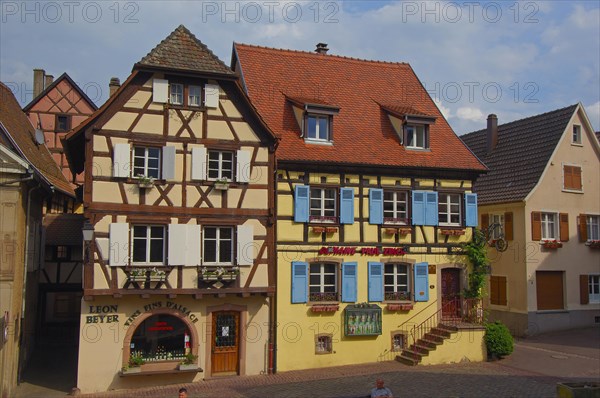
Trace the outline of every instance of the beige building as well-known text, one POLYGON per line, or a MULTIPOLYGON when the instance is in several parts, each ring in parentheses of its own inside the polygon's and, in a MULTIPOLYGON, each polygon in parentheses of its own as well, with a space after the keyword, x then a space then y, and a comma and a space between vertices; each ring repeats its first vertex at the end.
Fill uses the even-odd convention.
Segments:
POLYGON ((502 233, 508 242, 508 249, 501 253, 490 247, 488 253, 492 261, 487 307, 491 318, 504 321, 516 335, 531 335, 542 332, 590 325, 600 322, 600 174, 600 147, 582 104, 577 104, 565 108, 498 126, 495 114, 488 117, 488 128, 462 136, 463 140, 491 171, 477 181, 474 188, 479 196, 479 212, 481 225, 485 228, 496 223, 501 227, 491 229, 489 241, 499 238, 502 233))
POLYGON ((254 111, 238 82, 237 76, 185 27, 180 26, 133 67, 133 72, 108 101, 64 140, 67 157, 74 174, 84 173, 84 214, 95 230, 84 265, 78 374, 78 386, 83 392, 197 381, 209 377, 268 373, 272 362, 271 335, 272 301, 275 290, 273 217, 273 178, 275 138, 254 111))

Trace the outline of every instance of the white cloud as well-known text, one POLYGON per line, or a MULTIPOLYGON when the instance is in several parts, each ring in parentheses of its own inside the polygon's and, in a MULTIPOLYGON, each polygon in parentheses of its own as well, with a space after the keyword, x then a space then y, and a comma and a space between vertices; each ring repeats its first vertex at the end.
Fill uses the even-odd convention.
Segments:
POLYGON ((472 107, 460 107, 457 111, 457 118, 472 121, 483 121, 485 118, 484 114, 480 109, 472 107))
POLYGON ((436 105, 440 111, 446 119, 447 120, 454 116, 451 113, 451 112, 450 108, 444 106, 441 101, 437 98, 433 98, 433 100, 436 105))
POLYGON ((600 131, 600 101, 597 102, 591 105, 586 105, 584 106, 587 114, 594 129, 594 131, 600 131))

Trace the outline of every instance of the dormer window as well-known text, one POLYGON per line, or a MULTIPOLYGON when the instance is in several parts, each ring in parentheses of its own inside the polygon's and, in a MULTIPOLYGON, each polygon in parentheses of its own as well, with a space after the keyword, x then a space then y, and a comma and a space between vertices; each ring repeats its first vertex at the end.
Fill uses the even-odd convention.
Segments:
POLYGON ((428 125, 406 125, 404 129, 405 131, 405 139, 406 147, 410 149, 428 149, 428 125))
POLYGON ((305 132, 307 140, 324 141, 326 142, 331 141, 329 131, 330 133, 330 116, 326 115, 320 115, 308 114, 306 118, 306 132, 305 132))
POLYGON ((429 133, 429 126, 435 123, 436 117, 425 113, 408 106, 396 105, 386 105, 380 104, 383 111, 387 113, 392 127, 398 135, 401 145, 408 149, 415 150, 429 150, 430 146, 429 133))

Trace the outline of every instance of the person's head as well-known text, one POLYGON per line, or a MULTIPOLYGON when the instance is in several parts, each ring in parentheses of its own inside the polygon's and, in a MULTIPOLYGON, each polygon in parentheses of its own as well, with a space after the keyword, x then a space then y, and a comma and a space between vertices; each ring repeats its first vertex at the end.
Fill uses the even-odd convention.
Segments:
POLYGON ((188 393, 186 388, 180 388, 178 398, 186 398, 188 397, 188 393))
POLYGON ((377 388, 382 389, 380 388, 384 388, 384 381, 380 378, 378 378, 375 383, 377 388))

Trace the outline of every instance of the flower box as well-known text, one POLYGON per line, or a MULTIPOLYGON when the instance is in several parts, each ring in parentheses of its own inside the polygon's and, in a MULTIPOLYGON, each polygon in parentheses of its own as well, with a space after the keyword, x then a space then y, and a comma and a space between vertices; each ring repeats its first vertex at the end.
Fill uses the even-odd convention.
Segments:
POLYGON ((411 233, 411 228, 400 228, 399 230, 399 234, 402 235, 407 235, 411 233))
POLYGON ((229 186, 229 183, 227 182, 215 182, 214 187, 217 190, 228 190, 229 186))
POLYGON ((125 375, 130 374, 140 373, 141 372, 141 368, 140 366, 136 366, 136 367, 123 368, 121 373, 125 375))
POLYGON ((326 228, 324 227, 312 227, 312 232, 315 233, 324 233, 326 230, 326 228))
POLYGON ((546 240, 542 242, 542 246, 547 249, 555 249, 562 248, 563 244, 562 242, 555 240, 546 240))
POLYGON ((463 229, 440 229, 440 234, 444 235, 453 236, 458 236, 465 235, 466 231, 463 229))
POLYGON ((199 277, 201 280, 208 281, 227 280, 231 281, 237 279, 240 273, 238 266, 232 267, 224 267, 220 266, 213 269, 211 269, 203 266, 200 270, 199 277))
POLYGON ((185 370, 196 370, 198 369, 198 365, 196 364, 179 364, 178 366, 178 370, 184 371, 185 370))
POLYGON ((600 240, 590 240, 585 243, 585 244, 591 248, 596 249, 600 249, 600 240))
POLYGON ((387 311, 409 311, 413 309, 414 308, 413 304, 408 303, 404 304, 399 303, 393 304, 391 303, 386 306, 387 311))
POLYGON ((391 235, 396 235, 394 234, 398 233, 398 229, 396 228, 385 228, 385 233, 391 235))
POLYGON ((330 233, 336 233, 338 231, 337 227, 326 227, 325 230, 325 232, 329 234, 330 233))
POLYGON ((335 304, 330 304, 332 305, 315 305, 311 306, 311 311, 314 312, 334 312, 339 310, 339 305, 335 304))

